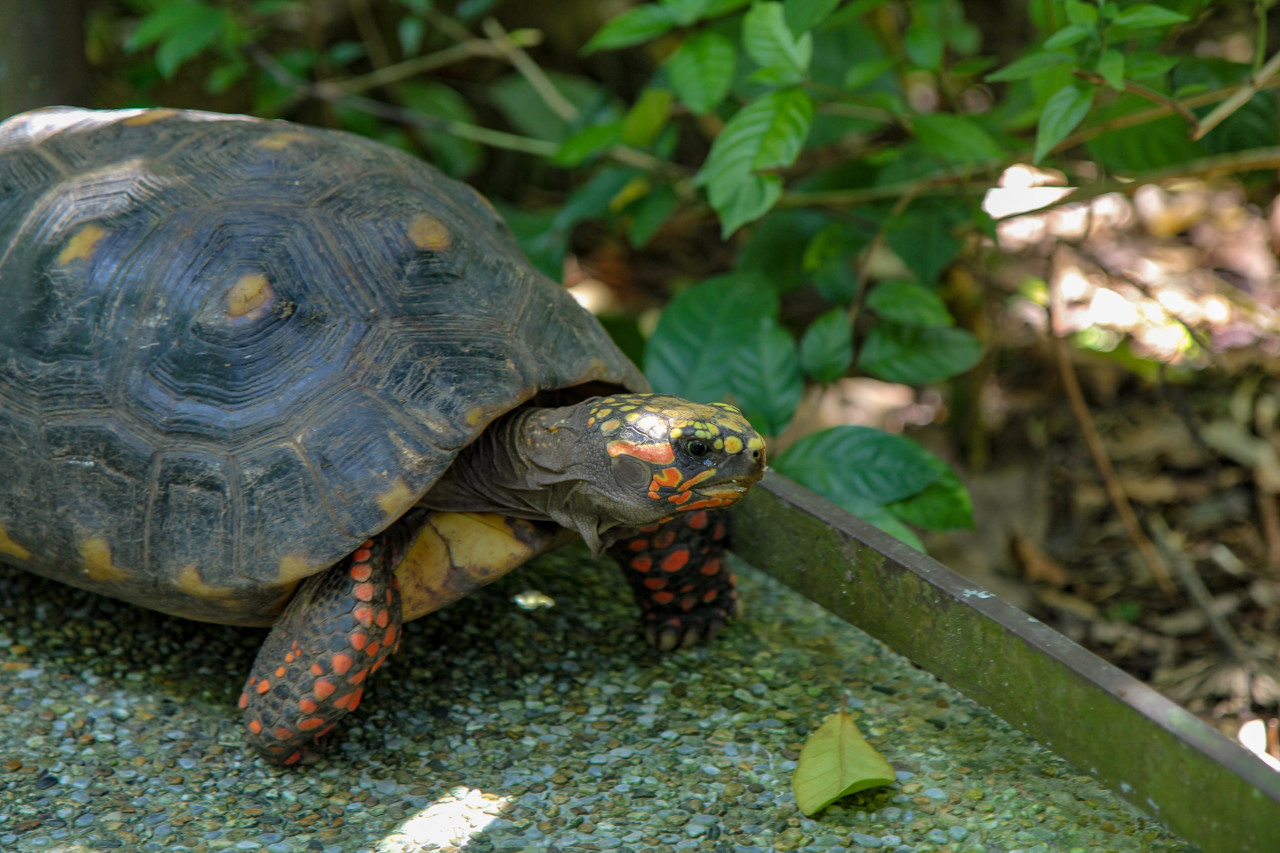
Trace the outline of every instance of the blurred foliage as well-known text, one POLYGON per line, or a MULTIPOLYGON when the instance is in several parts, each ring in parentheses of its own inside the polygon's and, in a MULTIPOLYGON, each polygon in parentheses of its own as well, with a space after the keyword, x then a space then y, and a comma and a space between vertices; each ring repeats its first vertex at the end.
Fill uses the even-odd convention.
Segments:
MULTIPOLYGON (((1276 145, 1275 63, 1264 63, 1265 3, 1032 1, 1024 5, 931 0, 667 0, 614 5, 589 38, 551 37, 607 4, 558 3, 537 13, 499 0, 352 0, 348 2, 128 0, 89 29, 104 54, 116 44, 133 53, 120 72, 133 102, 171 99, 174 83, 187 79, 186 106, 208 104, 341 126, 423 154, 453 176, 475 179, 499 151, 519 156, 518 172, 538 188, 504 211, 535 264, 559 279, 576 228, 614 235, 640 252, 666 230, 706 243, 697 223, 717 222, 724 252, 707 251, 707 281, 680 284, 639 357, 656 388, 702 400, 735 399, 763 432, 776 437, 790 426, 807 387, 858 374, 910 385, 948 382, 983 359, 982 341, 955 321, 948 271, 976 257, 995 226, 981 206, 983 192, 1013 163, 1034 163, 1063 172, 1074 186, 1114 177, 1134 182, 1157 170, 1246 171, 1254 150, 1276 145), (1192 56, 1187 36, 1211 21, 1225 21, 1259 41, 1251 64, 1192 56), (976 23, 1012 9, 1026 18, 1022 43, 989 45, 976 23), (797 318, 780 307, 799 293, 819 307, 797 318)), ((950 467, 908 439, 845 425, 789 439, 774 467, 909 542, 919 544, 910 527, 944 529, 971 525, 968 497, 950 467)))

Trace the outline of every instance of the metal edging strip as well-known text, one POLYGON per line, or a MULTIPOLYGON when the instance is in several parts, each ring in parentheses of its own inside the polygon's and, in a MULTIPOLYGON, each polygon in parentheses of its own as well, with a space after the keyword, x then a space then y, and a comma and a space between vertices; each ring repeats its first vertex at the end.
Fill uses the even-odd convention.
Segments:
POLYGON ((901 653, 1034 738, 1209 853, 1277 853, 1280 849, 1280 773, 1166 698, 1015 607, 976 586, 935 561, 777 474, 772 473, 733 509, 735 553, 901 653))

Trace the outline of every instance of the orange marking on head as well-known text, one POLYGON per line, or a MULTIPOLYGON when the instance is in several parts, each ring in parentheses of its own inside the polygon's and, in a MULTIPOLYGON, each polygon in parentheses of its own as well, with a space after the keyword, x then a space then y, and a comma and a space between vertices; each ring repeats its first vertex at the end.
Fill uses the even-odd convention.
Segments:
POLYGON ((643 585, 650 590, 658 590, 663 589, 666 585, 666 581, 658 576, 644 579, 643 585))
POLYGON ((299 730, 308 731, 317 728, 323 725, 327 722, 325 718, 319 717, 312 717, 301 721, 298 725, 299 730))
POLYGON ((348 638, 350 643, 355 649, 359 650, 364 649, 368 641, 367 635, 359 631, 353 631, 348 638))
POLYGON ((658 604, 665 605, 671 603, 675 597, 673 593, 663 591, 661 592, 655 592, 652 597, 653 601, 658 604))
POLYGON ((705 512, 698 512, 688 519, 688 525, 691 529, 698 530, 703 530, 709 525, 709 515, 705 512))
POLYGON ((663 559, 661 566, 662 570, 666 572, 674 572, 679 570, 686 566, 690 558, 690 552, 686 547, 673 552, 663 559))
POLYGON ((239 698, 238 703, 238 707, 243 710, 247 707, 249 697, 247 692, 242 692, 239 698))
POLYGON ((253 720, 248 723, 248 727, 250 731, 254 734, 259 734, 262 730, 262 725, 260 721, 256 720, 253 720))
POLYGON ((354 596, 361 601, 368 602, 372 601, 375 591, 374 585, 368 582, 358 583, 354 590, 354 596))
POLYGON ((361 604, 355 607, 352 613, 353 617, 360 623, 366 626, 371 626, 375 617, 375 612, 373 607, 361 604))
POLYGON ((647 572, 651 570, 653 563, 652 559, 648 557, 636 557, 629 562, 630 568, 640 572, 647 572))
POLYGON ((667 498, 668 501, 678 504, 684 504, 690 501, 693 496, 693 492, 679 492, 667 498))
POLYGON ((321 701, 326 699, 336 691, 336 685, 332 682, 325 679, 318 679, 314 682, 313 689, 314 695, 321 701))
POLYGON ((697 501, 693 501, 678 508, 678 511, 684 512, 703 509, 711 505, 710 501, 706 500, 699 500, 697 501))
POLYGON ((268 679, 264 678, 257 683, 257 692, 260 694, 265 694, 270 688, 270 683, 268 679))
POLYGON ((721 561, 717 558, 713 558, 704 563, 699 570, 701 574, 708 576, 713 576, 717 574, 721 571, 721 561))
POLYGON ((304 713, 313 713, 319 708, 318 703, 309 698, 304 697, 299 702, 299 709, 304 713))
POLYGON ((715 475, 716 469, 710 468, 702 471, 687 480, 678 487, 683 491, 687 490, 697 484, 715 475))
POLYGON ((339 653, 332 656, 331 661, 332 667, 335 673, 339 675, 344 675, 350 668, 353 664, 353 658, 343 653, 339 653))
POLYGON ((610 441, 606 448, 610 456, 629 455, 654 464, 669 464, 676 458, 670 443, 652 444, 641 444, 621 439, 610 441))
POLYGON ((650 486, 651 491, 657 491, 664 487, 670 488, 678 485, 681 481, 683 476, 679 469, 673 467, 664 469, 653 476, 650 486))

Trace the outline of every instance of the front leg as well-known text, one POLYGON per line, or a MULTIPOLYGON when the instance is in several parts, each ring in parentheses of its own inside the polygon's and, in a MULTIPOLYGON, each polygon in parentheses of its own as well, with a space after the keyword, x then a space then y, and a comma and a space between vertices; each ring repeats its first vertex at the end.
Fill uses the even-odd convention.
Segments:
POLYGON ((399 552, 385 535, 365 543, 350 556, 324 572, 304 581, 261 647, 239 701, 250 743, 269 762, 280 764, 308 763, 319 756, 317 741, 360 704, 366 680, 398 646, 402 622, 401 599, 393 568, 399 552))
POLYGON ((619 541, 609 548, 609 553, 622 567, 642 612, 642 624, 646 640, 661 651, 687 647, 712 639, 720 633, 727 621, 740 615, 741 608, 736 589, 736 579, 727 567, 726 552, 729 518, 728 513, 720 510, 679 511, 671 521, 643 528, 638 535, 619 541))

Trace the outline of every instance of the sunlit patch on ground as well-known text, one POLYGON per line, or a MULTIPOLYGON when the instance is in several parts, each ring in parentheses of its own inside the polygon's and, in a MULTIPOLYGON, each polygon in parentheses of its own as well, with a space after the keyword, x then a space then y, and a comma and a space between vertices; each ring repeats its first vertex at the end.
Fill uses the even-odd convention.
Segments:
POLYGON ((376 847, 377 853, 404 853, 423 850, 463 849, 471 838, 481 832, 501 816, 511 806, 506 798, 471 788, 460 786, 452 789, 449 796, 441 799, 407 819, 392 833, 383 838, 376 847))

